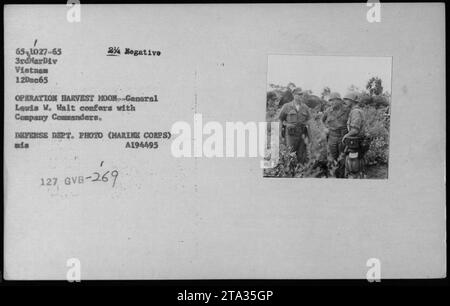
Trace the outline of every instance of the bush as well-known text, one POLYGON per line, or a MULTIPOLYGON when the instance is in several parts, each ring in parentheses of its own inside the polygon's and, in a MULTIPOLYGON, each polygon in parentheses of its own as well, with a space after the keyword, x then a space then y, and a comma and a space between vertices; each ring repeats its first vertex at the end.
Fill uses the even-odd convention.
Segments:
POLYGON ((280 144, 279 161, 277 165, 273 168, 269 169, 264 169, 264 176, 267 177, 328 177, 329 175, 327 164, 326 160, 322 161, 314 158, 311 158, 303 165, 297 162, 296 152, 290 152, 289 148, 284 144, 280 144))
POLYGON ((326 101, 314 95, 306 94, 305 98, 304 96, 304 101, 307 106, 312 109, 321 109, 322 107, 326 102, 326 101))
POLYGON ((366 154, 366 160, 370 166, 377 163, 386 164, 388 163, 389 141, 389 135, 390 117, 388 113, 388 108, 384 108, 366 107, 364 111, 366 122, 366 130, 367 136, 372 139, 369 150, 366 154))

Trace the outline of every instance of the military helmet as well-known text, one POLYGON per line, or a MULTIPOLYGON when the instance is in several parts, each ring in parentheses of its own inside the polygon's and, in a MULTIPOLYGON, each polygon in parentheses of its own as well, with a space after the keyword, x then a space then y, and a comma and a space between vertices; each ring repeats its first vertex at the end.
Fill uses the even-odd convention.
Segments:
POLYGON ((359 97, 357 93, 353 92, 350 92, 346 94, 343 99, 351 100, 351 101, 355 102, 359 102, 359 97))
POLYGON ((341 100, 341 97, 339 93, 337 92, 333 92, 329 94, 328 102, 329 101, 331 101, 335 99, 341 100))
POLYGON ((297 88, 295 89, 294 89, 292 93, 294 96, 297 95, 303 95, 303 90, 302 92, 301 88, 297 88))

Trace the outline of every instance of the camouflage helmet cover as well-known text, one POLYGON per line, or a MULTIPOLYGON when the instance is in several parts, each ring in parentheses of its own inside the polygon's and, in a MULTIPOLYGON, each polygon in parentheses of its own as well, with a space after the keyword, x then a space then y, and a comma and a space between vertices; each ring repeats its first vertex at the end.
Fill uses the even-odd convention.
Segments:
POLYGON ((331 101, 335 99, 341 100, 341 97, 339 93, 337 92, 334 92, 330 93, 330 94, 328 98, 328 101, 331 101))
POLYGON ((359 97, 357 93, 353 92, 349 92, 344 96, 343 100, 344 99, 350 100, 355 102, 359 102, 359 97))

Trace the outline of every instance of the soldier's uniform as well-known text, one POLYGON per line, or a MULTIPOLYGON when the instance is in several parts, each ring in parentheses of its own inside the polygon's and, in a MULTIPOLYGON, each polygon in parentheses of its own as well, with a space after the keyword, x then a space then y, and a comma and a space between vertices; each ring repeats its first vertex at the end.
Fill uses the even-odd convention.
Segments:
POLYGON ((365 135, 365 119, 363 111, 358 105, 356 105, 351 109, 347 122, 347 128, 350 132, 351 129, 356 129, 358 132, 358 134, 354 136, 364 137, 365 135))
POLYGON ((298 109, 296 106, 295 100, 284 105, 281 110, 279 117, 282 124, 285 122, 287 123, 285 135, 286 145, 290 147, 292 152, 296 152, 297 156, 297 160, 301 163, 305 163, 306 159, 306 144, 303 137, 307 137, 307 128, 306 124, 311 118, 311 114, 309 109, 306 105, 302 104, 298 105, 298 109))
POLYGON ((342 101, 337 102, 326 110, 322 118, 322 120, 327 128, 329 129, 328 142, 328 152, 330 156, 336 161, 340 155, 343 151, 344 147, 342 143, 342 139, 344 135, 348 133, 347 124, 350 110, 346 107, 344 105, 342 101))

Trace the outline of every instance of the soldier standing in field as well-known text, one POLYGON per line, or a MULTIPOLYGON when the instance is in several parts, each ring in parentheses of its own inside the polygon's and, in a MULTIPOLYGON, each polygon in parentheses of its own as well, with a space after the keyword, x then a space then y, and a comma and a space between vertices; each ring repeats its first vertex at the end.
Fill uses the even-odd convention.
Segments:
POLYGON ((340 156, 343 151, 344 147, 342 143, 343 137, 348 133, 347 126, 348 117, 349 117, 350 108, 345 106, 343 101, 339 93, 335 92, 329 94, 329 99, 330 107, 325 111, 322 117, 322 120, 326 128, 328 151, 329 158, 336 161, 340 156))
POLYGON ((286 145, 290 148, 291 152, 296 152, 298 162, 303 164, 306 162, 307 154, 307 143, 311 140, 309 126, 309 121, 311 118, 311 114, 309 109, 303 101, 303 93, 299 88, 293 91, 294 100, 284 105, 283 104, 279 117, 281 125, 285 128, 285 135, 286 145))
POLYGON ((353 146, 357 146, 358 151, 357 154, 357 159, 350 159, 346 160, 346 173, 350 172, 354 173, 357 172, 361 175, 361 178, 365 177, 365 160, 364 156, 370 146, 370 140, 366 136, 366 132, 365 128, 366 122, 363 110, 360 105, 361 101, 359 97, 356 93, 348 93, 344 98, 344 103, 351 108, 347 124, 348 133, 343 138, 342 142, 345 143, 347 138, 353 139, 349 143, 353 146))
POLYGON ((348 137, 365 137, 365 119, 363 111, 360 105, 360 101, 358 96, 356 93, 350 92, 344 98, 344 102, 351 110, 347 122, 347 126, 348 132, 344 136, 342 140, 343 141, 348 137))

